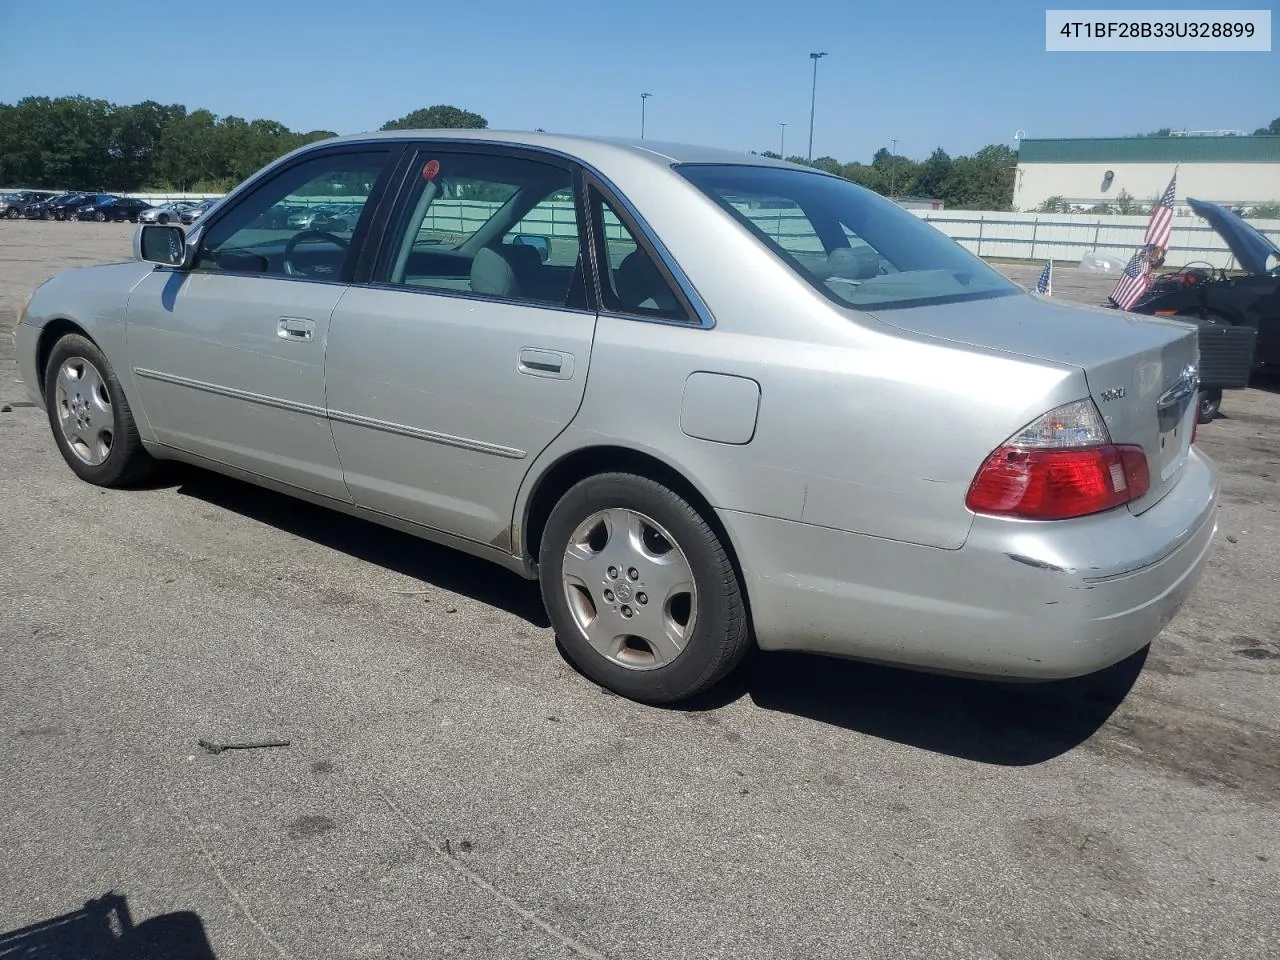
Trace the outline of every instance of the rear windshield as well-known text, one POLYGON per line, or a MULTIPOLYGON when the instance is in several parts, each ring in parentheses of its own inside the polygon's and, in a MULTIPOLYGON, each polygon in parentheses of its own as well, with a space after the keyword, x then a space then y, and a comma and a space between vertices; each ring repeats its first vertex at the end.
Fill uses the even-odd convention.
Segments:
POLYGON ((924 221, 878 194, 838 177, 802 170, 745 165, 685 164, 675 168, 799 274, 841 306, 872 310, 946 303, 1020 294, 1021 289, 924 221))

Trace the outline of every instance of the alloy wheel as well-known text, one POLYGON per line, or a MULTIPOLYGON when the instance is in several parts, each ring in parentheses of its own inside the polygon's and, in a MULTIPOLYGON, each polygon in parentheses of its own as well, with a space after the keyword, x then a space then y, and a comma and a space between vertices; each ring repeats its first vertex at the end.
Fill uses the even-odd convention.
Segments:
POLYGON ((635 510, 616 507, 595 512, 576 527, 564 553, 562 572, 564 594, 575 625, 594 650, 613 663, 632 670, 651 670, 668 665, 683 652, 695 628, 697 613, 697 587, 690 562, 673 537, 654 520, 635 510))
POLYGON ((88 465, 97 466, 103 463, 110 454, 114 437, 115 418, 105 380, 99 370, 84 357, 74 356, 67 358, 59 368, 55 386, 56 413, 63 437, 68 446, 79 459, 88 465))

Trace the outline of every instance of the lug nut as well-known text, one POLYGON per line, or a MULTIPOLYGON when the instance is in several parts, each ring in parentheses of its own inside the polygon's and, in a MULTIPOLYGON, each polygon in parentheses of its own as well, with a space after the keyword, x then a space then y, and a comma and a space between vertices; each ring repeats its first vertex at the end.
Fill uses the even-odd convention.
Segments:
POLYGON ((617 579, 619 574, 618 568, 611 566, 607 569, 607 574, 610 579, 617 579))
POLYGON ((647 604, 647 594, 643 592, 639 592, 636 596, 637 602, 642 605, 647 604))
POLYGON ((606 589, 603 594, 605 601, 611 603, 615 600, 614 594, 612 590, 606 589))
POLYGON ((628 570, 628 574, 629 578, 633 581, 638 580, 639 576, 639 571, 633 567, 628 570))
POLYGON ((624 605, 621 609, 622 614, 625 618, 629 618, 634 614, 630 606, 624 605))

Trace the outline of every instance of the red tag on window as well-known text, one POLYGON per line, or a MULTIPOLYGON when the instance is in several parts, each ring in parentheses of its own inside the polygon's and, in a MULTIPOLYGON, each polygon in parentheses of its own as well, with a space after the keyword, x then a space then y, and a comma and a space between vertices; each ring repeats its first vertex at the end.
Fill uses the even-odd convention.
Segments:
POLYGON ((422 172, 422 176, 424 180, 429 181, 433 180, 438 175, 440 168, 440 164, 438 160, 433 159, 424 164, 422 172))

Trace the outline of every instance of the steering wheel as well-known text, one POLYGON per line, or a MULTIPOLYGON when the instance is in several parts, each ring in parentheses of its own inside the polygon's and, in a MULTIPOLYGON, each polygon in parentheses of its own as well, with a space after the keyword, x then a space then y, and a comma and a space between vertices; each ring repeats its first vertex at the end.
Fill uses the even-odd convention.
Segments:
POLYGON ((349 242, 329 232, 320 230, 304 230, 294 235, 286 244, 282 254, 283 266, 286 274, 291 275, 309 276, 310 274, 294 265, 291 258, 297 246, 302 242, 309 239, 320 239, 330 241, 345 251, 349 248, 349 242))

